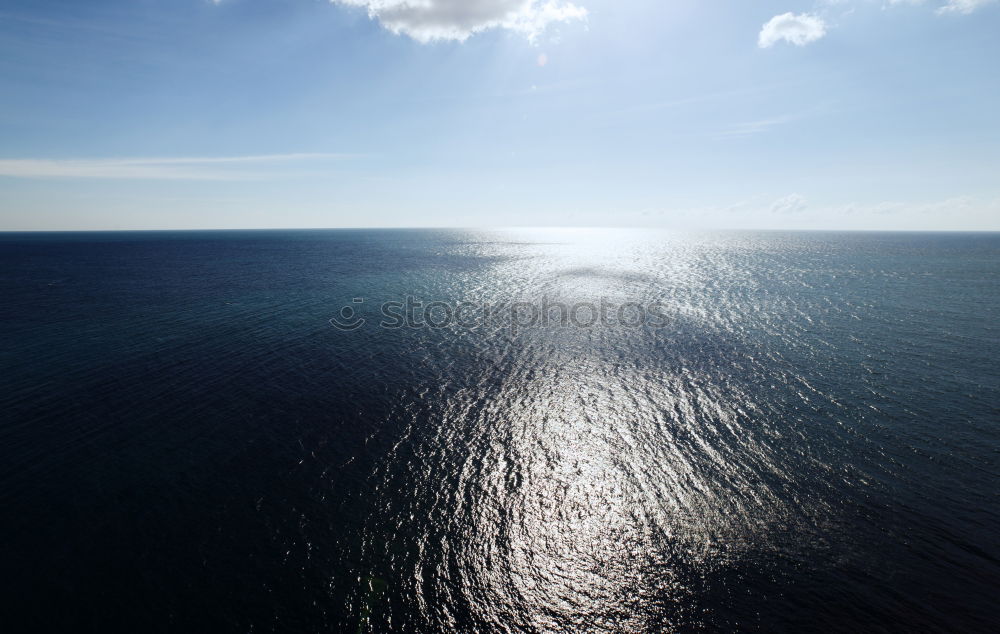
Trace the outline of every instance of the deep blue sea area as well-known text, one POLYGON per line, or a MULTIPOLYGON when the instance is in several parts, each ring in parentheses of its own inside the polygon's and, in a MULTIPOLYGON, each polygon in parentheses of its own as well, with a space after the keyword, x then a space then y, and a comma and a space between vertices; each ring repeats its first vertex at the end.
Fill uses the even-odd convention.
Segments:
POLYGON ((0 234, 0 631, 9 632, 643 632, 650 631, 997 632, 1000 625, 1000 234, 836 233, 682 233, 616 230, 347 230, 297 231, 0 234))

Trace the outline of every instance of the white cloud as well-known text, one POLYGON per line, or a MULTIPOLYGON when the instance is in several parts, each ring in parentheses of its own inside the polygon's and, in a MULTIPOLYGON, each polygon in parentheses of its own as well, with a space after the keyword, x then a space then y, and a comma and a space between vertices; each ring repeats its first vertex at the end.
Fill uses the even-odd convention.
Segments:
POLYGON ((141 180, 238 180, 252 175, 240 170, 247 165, 269 166, 273 169, 278 164, 344 158, 349 155, 325 154, 283 154, 279 155, 260 155, 229 157, 205 157, 195 158, 179 157, 157 158, 93 159, 0 159, 0 177, 27 178, 63 178, 141 180))
POLYGON ((780 214, 790 214, 802 212, 807 208, 806 199, 801 195, 793 193, 777 200, 772 204, 770 209, 771 213, 780 214))
POLYGON ((768 48, 782 40, 798 46, 802 46, 822 38, 826 33, 826 23, 818 16, 807 14, 794 14, 790 12, 774 17, 763 26, 759 35, 758 44, 760 48, 768 48))
POLYGON ((947 0, 947 3, 936 12, 940 14, 955 13, 966 15, 978 9, 994 2, 997 0, 947 0))
POLYGON ((384 27, 397 34, 405 34, 416 40, 424 43, 436 40, 454 40, 463 41, 475 33, 494 28, 503 28, 521 33, 533 41, 552 23, 586 19, 587 10, 566 0, 332 0, 332 2, 366 8, 370 17, 379 21, 384 27))

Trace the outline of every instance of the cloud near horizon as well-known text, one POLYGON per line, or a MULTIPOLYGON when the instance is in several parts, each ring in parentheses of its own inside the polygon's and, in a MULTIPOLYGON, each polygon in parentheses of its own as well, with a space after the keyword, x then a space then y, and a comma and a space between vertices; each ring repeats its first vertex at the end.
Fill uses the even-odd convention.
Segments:
POLYGON ((807 208, 807 202, 805 198, 797 193, 794 193, 777 200, 773 202, 770 208, 771 213, 778 214, 790 214, 802 212, 807 208))
POLYGON ((550 24, 587 19, 587 9, 564 0, 330 0, 336 4, 355 6, 367 9, 368 15, 393 33, 406 35, 422 43, 443 40, 463 41, 478 32, 498 28, 519 32, 533 42, 550 24))

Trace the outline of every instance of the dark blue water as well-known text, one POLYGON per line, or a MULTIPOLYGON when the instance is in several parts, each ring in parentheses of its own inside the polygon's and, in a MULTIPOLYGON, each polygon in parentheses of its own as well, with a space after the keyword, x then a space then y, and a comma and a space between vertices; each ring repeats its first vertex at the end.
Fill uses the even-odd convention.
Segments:
POLYGON ((576 231, 318 231, 0 235, 0 573, 0 622, 4 631, 184 632, 357 631, 997 631, 1000 608, 1000 234, 690 234, 576 231), (409 297, 437 327, 382 327, 381 304, 409 297), (611 318, 590 320, 587 309, 609 304, 611 318), (556 320, 532 319, 533 310, 554 305, 556 320))

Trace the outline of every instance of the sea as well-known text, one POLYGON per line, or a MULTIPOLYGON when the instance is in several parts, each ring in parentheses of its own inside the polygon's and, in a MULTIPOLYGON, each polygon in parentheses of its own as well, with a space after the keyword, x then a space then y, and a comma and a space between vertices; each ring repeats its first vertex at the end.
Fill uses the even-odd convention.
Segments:
POLYGON ((584 229, 0 233, 0 628, 5 632, 995 632, 1000 626, 1000 233, 687 232, 584 229))

